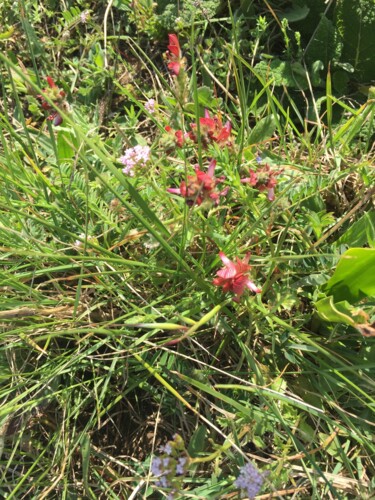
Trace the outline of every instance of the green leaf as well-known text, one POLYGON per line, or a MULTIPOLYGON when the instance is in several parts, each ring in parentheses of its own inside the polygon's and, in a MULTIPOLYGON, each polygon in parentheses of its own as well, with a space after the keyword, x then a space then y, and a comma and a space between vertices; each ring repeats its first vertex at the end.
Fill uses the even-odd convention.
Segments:
POLYGON ((304 19, 309 15, 310 9, 306 5, 300 6, 295 5, 290 9, 286 11, 282 14, 281 18, 286 18, 289 22, 293 22, 300 21, 304 19))
POLYGON ((259 74, 262 79, 267 82, 271 79, 274 86, 284 86, 292 88, 304 89, 308 88, 308 84, 303 66, 297 62, 283 61, 275 57, 271 62, 262 61, 254 67, 255 72, 259 74))
POLYGON ((189 445, 187 450, 190 456, 194 457, 199 455, 200 453, 204 451, 206 435, 207 430, 205 426, 201 425, 195 431, 192 436, 190 440, 189 445))
POLYGON ((104 54, 102 49, 99 43, 98 43, 94 46, 94 50, 93 59, 95 64, 99 69, 103 69, 104 67, 104 54))
POLYGON ((365 317, 361 310, 356 310, 346 301, 336 303, 335 304, 332 295, 316 302, 316 306, 318 314, 326 321, 342 323, 353 326, 360 323, 364 323, 365 317))
POLYGON ((331 20, 324 15, 322 15, 313 37, 305 53, 307 62, 311 64, 318 60, 323 62, 325 68, 327 68, 330 61, 336 57, 339 49, 335 34, 335 28, 331 20))
POLYGON ((212 90, 208 87, 207 86, 204 86, 197 88, 197 92, 198 100, 199 104, 204 107, 210 107, 212 106, 212 102, 215 100, 212 94, 212 90))
POLYGON ((317 86, 321 84, 322 83, 322 79, 320 75, 320 72, 324 69, 324 65, 322 61, 318 60, 312 64, 310 73, 311 75, 311 81, 313 86, 317 86))
POLYGON ((358 247, 367 244, 370 246, 375 246, 375 211, 373 210, 369 212, 364 214, 361 218, 351 225, 343 235, 337 240, 336 244, 339 245, 345 244, 351 247, 358 247))
POLYGON ((57 134, 57 154, 60 161, 65 161, 70 159, 74 157, 75 153, 74 144, 74 138, 70 131, 60 129, 57 134))
POLYGON ((333 276, 328 282, 325 287, 325 291, 328 295, 332 295, 335 303, 347 300, 350 303, 355 303, 367 296, 375 297, 375 249, 361 248, 353 248, 345 252, 341 257, 333 276))
POLYGON ((276 122, 272 114, 261 119, 257 122, 255 126, 252 130, 249 136, 249 144, 257 144, 262 142, 270 138, 273 134, 276 128, 276 122))
POLYGON ((84 434, 82 438, 81 444, 82 466, 82 472, 84 487, 87 494, 89 491, 89 482, 88 482, 90 462, 90 437, 88 434, 84 434))

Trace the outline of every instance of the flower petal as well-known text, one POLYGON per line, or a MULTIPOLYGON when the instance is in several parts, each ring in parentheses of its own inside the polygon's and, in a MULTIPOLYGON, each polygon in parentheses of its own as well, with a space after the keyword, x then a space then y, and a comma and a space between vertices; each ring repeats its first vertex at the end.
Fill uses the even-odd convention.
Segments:
POLYGON ((169 40, 169 42, 168 49, 170 53, 177 57, 180 57, 180 47, 178 38, 176 34, 168 34, 169 40))

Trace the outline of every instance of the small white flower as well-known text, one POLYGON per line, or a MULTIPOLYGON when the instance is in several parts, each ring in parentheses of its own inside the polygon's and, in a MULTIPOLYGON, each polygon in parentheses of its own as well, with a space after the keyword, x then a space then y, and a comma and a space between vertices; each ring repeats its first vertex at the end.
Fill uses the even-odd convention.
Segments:
POLYGON ((84 11, 80 14, 80 22, 84 24, 86 23, 89 17, 89 11, 86 10, 84 11))
POLYGON ((155 100, 151 98, 145 104, 145 109, 151 114, 153 114, 155 111, 155 100))
MULTIPOLYGON (((80 241, 83 240, 85 240, 86 236, 84 233, 80 233, 79 236, 80 240, 76 239, 73 245, 76 250, 80 250, 82 249, 84 245, 84 241, 80 241)), ((91 240, 93 237, 89 235, 87 235, 87 241, 91 240)))

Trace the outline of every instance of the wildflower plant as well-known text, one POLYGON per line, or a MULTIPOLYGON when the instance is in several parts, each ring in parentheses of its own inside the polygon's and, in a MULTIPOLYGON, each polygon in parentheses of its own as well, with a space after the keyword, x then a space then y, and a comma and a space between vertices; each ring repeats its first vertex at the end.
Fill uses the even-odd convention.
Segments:
POLYGON ((158 456, 154 457, 151 464, 151 473, 156 477, 155 486, 169 490, 169 498, 178 498, 182 488, 184 477, 189 470, 190 458, 185 448, 184 440, 177 434, 175 434, 172 440, 167 442, 167 444, 160 448, 160 452, 158 456))
POLYGON ((214 204, 219 204, 220 198, 226 195, 229 188, 227 187, 221 190, 217 190, 217 186, 225 180, 225 175, 217 178, 214 175, 216 164, 216 160, 211 160, 207 172, 201 171, 199 165, 195 165, 195 175, 188 175, 186 181, 182 181, 179 188, 167 188, 168 193, 178 194, 184 197, 189 206, 197 205, 198 206, 202 205, 206 208, 208 208, 214 204))
POLYGON ((154 114, 156 109, 155 106, 156 106, 156 102, 155 99, 151 98, 145 104, 145 108, 150 114, 154 114))
POLYGON ((45 98, 46 97, 54 103, 58 107, 62 108, 62 109, 67 107, 65 100, 65 92, 57 86, 53 79, 49 75, 46 78, 48 85, 47 87, 43 89, 43 94, 37 96, 41 103, 41 106, 44 110, 51 111, 50 115, 46 118, 51 121, 52 121, 55 126, 57 126, 61 124, 63 120, 61 116, 52 106, 45 98))
MULTIPOLYGON (((219 500, 242 495, 253 498, 262 493, 284 494, 336 498, 353 491, 353 498, 371 496, 375 449, 371 436, 374 393, 372 357, 374 324, 373 289, 374 222, 372 200, 374 193, 372 98, 359 105, 331 91, 329 70, 312 107, 310 90, 302 95, 310 111, 323 114, 305 124, 306 110, 299 109, 297 88, 288 93, 288 80, 298 74, 283 60, 262 60, 263 74, 253 67, 265 47, 247 28, 257 23, 247 2, 233 2, 233 16, 228 3, 216 0, 218 17, 192 19, 188 29, 176 21, 167 38, 157 23, 147 32, 147 15, 158 7, 150 1, 108 2, 98 0, 89 17, 76 6, 73 20, 63 3, 55 2, 52 10, 31 2, 1 2, 6 7, 1 37, 2 93, 0 172, 2 329, 0 398, 2 402, 0 424, 1 496, 23 498, 188 498, 219 500), (35 92, 37 76, 53 74, 69 83, 72 109, 65 114, 66 94, 51 77, 35 92), (37 128, 33 119, 42 109, 56 126, 64 113, 63 127, 37 128), (342 260, 352 273, 344 282, 330 278, 334 266, 339 274, 342 260), (348 298, 359 301, 362 323, 350 317, 355 307, 348 298), (255 466, 266 456, 271 479, 255 466), (291 181, 278 190, 281 167, 291 181), (166 435, 175 437, 154 453, 154 446, 166 435), (338 108, 345 110, 345 121, 335 124, 338 108), (339 257, 348 246, 351 258, 339 257), (250 450, 253 461, 242 466, 250 450), (18 65, 17 46, 24 70, 18 65), (145 29, 133 33, 144 22, 145 29)), ((272 28, 267 53, 279 29, 270 12, 266 17, 272 28)), ((329 34, 329 9, 316 26, 329 34)), ((200 14, 207 2, 193 2, 200 14)))
MULTIPOLYGON (((277 181, 276 176, 282 172, 279 170, 277 171, 271 168, 269 164, 266 164, 259 167, 254 172, 251 168, 249 172, 250 176, 245 178, 241 178, 241 183, 248 184, 256 189, 261 192, 267 191, 267 196, 270 201, 273 201, 275 198, 275 186, 277 185, 277 181)), ((260 163, 258 160, 258 164, 260 163)))
POLYGON ((186 59, 183 57, 178 36, 175 34, 169 34, 168 36, 169 40, 168 49, 165 55, 167 62, 167 67, 171 75, 175 93, 175 94, 181 106, 186 101, 188 92, 187 85, 188 80, 186 70, 186 59))
POLYGON ((237 478, 234 483, 234 485, 242 490, 243 495, 252 500, 257 496, 263 485, 266 474, 260 472, 252 462, 248 462, 248 463, 241 467, 239 474, 237 478))
POLYGON ((248 274, 252 267, 248 263, 251 254, 247 254, 242 260, 237 257, 236 262, 232 261, 222 252, 220 252, 219 256, 225 266, 217 272, 217 277, 213 279, 213 284, 216 286, 222 287, 224 292, 232 291, 235 295, 234 300, 238 301, 243 294, 246 288, 250 289, 253 293, 261 293, 261 289, 249 278, 248 274))
MULTIPOLYGON (((221 147, 225 146, 229 147, 233 147, 233 138, 231 134, 232 126, 228 119, 223 126, 222 120, 219 113, 217 116, 211 117, 209 111, 205 108, 204 116, 199 119, 201 139, 203 146, 206 147, 211 143, 215 143, 221 147)), ((189 134, 189 136, 192 140, 197 141, 197 124, 195 123, 190 124, 192 130, 189 134)))
POLYGON ((119 161, 125 166, 123 169, 123 173, 131 177, 135 176, 136 172, 145 168, 149 162, 151 157, 151 150, 149 146, 136 145, 138 146, 126 149, 124 154, 120 157, 119 161))

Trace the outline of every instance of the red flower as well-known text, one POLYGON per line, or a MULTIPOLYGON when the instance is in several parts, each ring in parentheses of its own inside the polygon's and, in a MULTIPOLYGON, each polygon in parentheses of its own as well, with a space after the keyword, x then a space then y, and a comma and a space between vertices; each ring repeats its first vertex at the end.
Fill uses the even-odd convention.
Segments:
POLYGON ((266 163, 263 167, 258 168, 256 172, 252 170, 249 171, 251 177, 241 179, 241 183, 247 183, 254 187, 260 191, 268 190, 268 200, 273 201, 275 197, 274 189, 277 183, 275 176, 281 173, 281 171, 272 171, 270 166, 266 163))
MULTIPOLYGON (((206 108, 204 116, 199 119, 200 129, 201 136, 204 144, 206 145, 212 142, 215 142, 220 145, 225 146, 223 145, 231 146, 232 144, 231 132, 232 128, 231 123, 228 121, 223 125, 221 118, 219 115, 211 117, 207 109, 206 108)), ((196 122, 191 124, 192 131, 190 136, 193 140, 197 140, 194 132, 197 128, 196 122)))
POLYGON ((219 204, 220 196, 225 196, 228 191, 228 187, 221 191, 217 191, 216 186, 223 181, 226 177, 214 178, 214 172, 216 165, 216 161, 212 159, 206 173, 200 170, 197 164, 195 168, 195 175, 187 176, 187 180, 182 182, 181 183, 179 188, 169 188, 167 191, 174 194, 179 194, 185 198, 188 205, 200 205, 204 202, 219 204))
POLYGON ((216 272, 218 277, 213 279, 213 284, 216 286, 221 286, 224 292, 230 291, 235 294, 234 300, 238 301, 241 296, 244 292, 245 288, 248 288, 256 293, 260 293, 261 289, 256 286, 249 278, 246 274, 250 271, 251 267, 248 263, 250 256, 248 253, 242 261, 237 257, 235 262, 228 259, 224 253, 220 251, 219 255, 225 267, 216 272))
MULTIPOLYGON (((46 110, 50 110, 53 109, 49 102, 47 102, 44 96, 46 96, 51 100, 57 105, 62 104, 65 98, 65 92, 58 87, 50 76, 47 76, 46 79, 49 87, 43 88, 43 94, 37 96, 41 103, 41 107, 46 110)), ((57 111, 53 111, 48 117, 47 119, 53 121, 53 125, 58 125, 62 123, 62 118, 57 111)))
POLYGON ((169 61, 167 67, 171 71, 172 75, 178 76, 181 68, 181 52, 179 42, 177 35, 173 34, 169 34, 169 45, 166 47, 168 48, 167 57, 169 61))
POLYGON ((180 58, 181 54, 180 53, 180 48, 179 41, 177 35, 173 34, 170 34, 168 35, 169 39, 169 44, 167 47, 170 53, 177 57, 178 58, 180 58))
POLYGON ((176 131, 169 126, 169 125, 165 127, 165 129, 166 131, 174 136, 174 140, 177 146, 181 148, 182 147, 184 143, 185 137, 181 129, 176 131))
POLYGON ((49 76, 47 76, 46 79, 48 83, 50 88, 55 88, 57 87, 53 79, 49 76))

